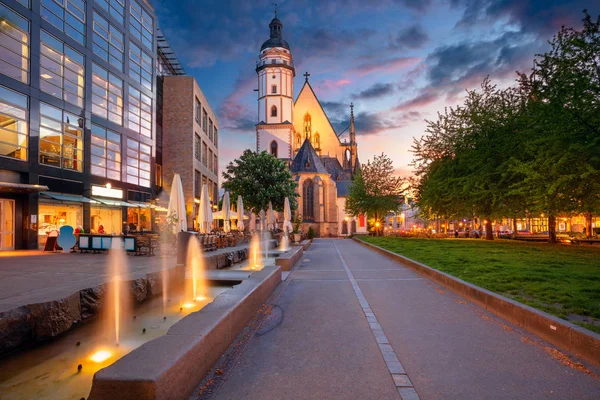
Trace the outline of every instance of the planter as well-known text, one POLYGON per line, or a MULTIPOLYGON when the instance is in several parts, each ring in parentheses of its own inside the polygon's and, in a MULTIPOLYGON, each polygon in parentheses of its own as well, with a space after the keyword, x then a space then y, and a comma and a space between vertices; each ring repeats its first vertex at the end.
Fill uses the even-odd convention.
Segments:
POLYGON ((301 237, 302 235, 298 233, 294 233, 293 235, 295 244, 296 243, 300 243, 301 241, 301 237))

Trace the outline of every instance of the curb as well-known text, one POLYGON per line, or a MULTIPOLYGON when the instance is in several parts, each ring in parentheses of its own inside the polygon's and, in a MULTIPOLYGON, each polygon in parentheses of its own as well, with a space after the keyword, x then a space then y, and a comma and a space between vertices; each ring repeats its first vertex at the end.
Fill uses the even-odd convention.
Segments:
POLYGON ((428 266, 415 261, 372 244, 353 238, 353 240, 414 270, 421 275, 451 290, 461 296, 504 319, 593 364, 600 366, 600 335, 577 325, 536 309, 474 285, 428 266))

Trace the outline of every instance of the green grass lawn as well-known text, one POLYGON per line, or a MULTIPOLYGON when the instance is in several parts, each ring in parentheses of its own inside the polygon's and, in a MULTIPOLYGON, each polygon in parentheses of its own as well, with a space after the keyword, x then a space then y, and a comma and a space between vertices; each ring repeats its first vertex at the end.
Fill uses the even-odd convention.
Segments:
POLYGON ((600 333, 600 245, 588 246, 554 245, 518 242, 507 240, 486 241, 479 239, 428 239, 381 237, 360 237, 365 241, 402 255, 494 292, 568 320, 600 333))

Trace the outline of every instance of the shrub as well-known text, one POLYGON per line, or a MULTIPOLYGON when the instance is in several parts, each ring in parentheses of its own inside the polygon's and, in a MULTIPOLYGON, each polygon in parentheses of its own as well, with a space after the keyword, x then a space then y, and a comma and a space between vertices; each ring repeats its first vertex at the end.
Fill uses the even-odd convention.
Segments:
POLYGON ((308 239, 312 240, 315 236, 315 232, 313 227, 309 227, 307 235, 308 237, 308 239))

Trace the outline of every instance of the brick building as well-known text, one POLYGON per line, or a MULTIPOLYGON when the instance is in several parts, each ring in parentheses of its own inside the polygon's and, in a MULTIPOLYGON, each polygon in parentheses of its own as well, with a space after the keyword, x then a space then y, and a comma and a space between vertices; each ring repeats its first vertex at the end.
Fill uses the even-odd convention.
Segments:
POLYGON ((163 78, 163 103, 162 112, 163 116, 162 127, 163 145, 162 152, 164 184, 165 191, 169 192, 174 173, 179 173, 181 177, 188 218, 188 227, 193 227, 197 216, 199 202, 203 183, 207 184, 209 189, 209 196, 213 205, 218 203, 218 122, 215 114, 194 78, 190 76, 168 76, 163 78))

